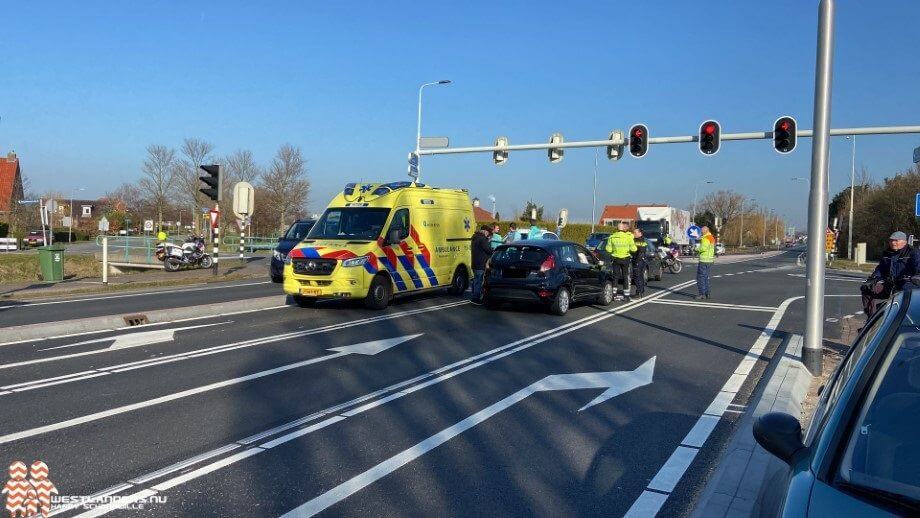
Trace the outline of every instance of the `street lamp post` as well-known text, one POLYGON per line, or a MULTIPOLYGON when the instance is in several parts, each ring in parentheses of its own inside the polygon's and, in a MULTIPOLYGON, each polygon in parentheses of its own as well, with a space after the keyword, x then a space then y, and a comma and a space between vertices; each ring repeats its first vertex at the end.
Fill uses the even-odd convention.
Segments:
MULTIPOLYGON (((743 235, 744 231, 743 227, 744 219, 744 197, 741 201, 740 217, 740 221, 739 244, 739 248, 743 248, 743 235)), ((752 206, 756 199, 752 198, 751 200, 752 206)))
POLYGON ((77 189, 71 189, 70 206, 70 215, 68 233, 68 243, 72 243, 73 214, 73 206, 74 192, 79 191, 81 192, 85 190, 85 186, 77 189))
POLYGON ((763 225, 762 244, 762 248, 766 247, 767 222, 767 212, 765 207, 762 211, 763 217, 763 225))
POLYGON ((852 253, 853 247, 852 243, 853 227, 854 201, 855 173, 856 134, 855 135, 845 137, 849 140, 852 136, 851 159, 851 178, 849 208, 848 236, 847 245, 847 259, 852 259, 852 253))
POLYGON ((591 234, 593 234, 595 230, 596 218, 596 199, 597 179, 597 175, 598 153, 597 148, 595 148, 594 159, 594 171, 593 186, 592 209, 592 213, 591 234))
POLYGON ((439 85, 446 85, 451 84, 451 80, 438 80, 440 81, 425 83, 419 87, 418 100, 417 136, 415 152, 418 159, 418 173, 416 177, 416 181, 420 181, 420 176, 421 166, 419 153, 420 149, 421 130, 422 112, 422 96, 423 90, 426 86, 439 85))

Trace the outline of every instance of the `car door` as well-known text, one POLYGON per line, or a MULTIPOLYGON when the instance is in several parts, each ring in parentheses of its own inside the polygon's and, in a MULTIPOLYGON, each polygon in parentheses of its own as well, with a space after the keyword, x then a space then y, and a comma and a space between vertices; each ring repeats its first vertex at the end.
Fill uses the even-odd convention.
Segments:
POLYGON ((579 245, 575 245, 576 256, 581 264, 584 277, 585 290, 589 294, 598 294, 602 289, 605 273, 600 263, 593 253, 592 253, 584 247, 579 245))
POLYGON ((557 248, 557 255, 559 258, 562 266, 572 281, 573 298, 580 298, 586 295, 588 291, 588 286, 585 265, 579 261, 574 245, 570 244, 565 244, 557 248))
POLYGON ((416 259, 418 251, 417 245, 409 239, 410 235, 410 210, 404 207, 397 209, 394 213, 389 226, 385 235, 388 242, 386 249, 387 255, 394 254, 400 265, 393 264, 397 270, 401 266, 408 276, 412 285, 416 290, 425 286, 420 274, 421 270, 416 259), (398 237, 398 243, 389 243, 390 237, 398 237))

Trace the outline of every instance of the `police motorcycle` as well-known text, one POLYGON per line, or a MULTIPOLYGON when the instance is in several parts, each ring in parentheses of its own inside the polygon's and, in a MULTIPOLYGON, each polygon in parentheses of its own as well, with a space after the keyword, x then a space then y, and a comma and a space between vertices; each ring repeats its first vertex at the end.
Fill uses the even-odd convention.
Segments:
POLYGON ((162 241, 157 243, 155 251, 155 257, 159 260, 164 262, 164 270, 172 272, 177 271, 183 266, 199 267, 207 269, 213 265, 213 260, 211 256, 205 252, 205 242, 203 237, 199 236, 189 236, 181 246, 170 242, 162 241))
POLYGON ((679 256, 680 254, 679 249, 668 247, 658 247, 657 252, 662 264, 662 269, 666 269, 673 274, 681 273, 683 265, 679 256))

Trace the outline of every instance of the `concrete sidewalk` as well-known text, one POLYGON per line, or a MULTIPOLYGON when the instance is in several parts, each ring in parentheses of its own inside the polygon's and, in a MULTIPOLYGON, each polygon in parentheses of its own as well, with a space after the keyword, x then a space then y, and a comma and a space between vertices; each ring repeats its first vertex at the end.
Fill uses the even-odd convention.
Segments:
POLYGON ((802 335, 792 335, 785 348, 777 349, 784 352, 779 361, 773 362, 763 377, 768 380, 759 393, 752 398, 753 403, 738 423, 733 436, 724 452, 720 463, 700 497, 692 516, 696 518, 759 516, 761 507, 760 492, 765 482, 782 469, 786 469, 786 465, 757 444, 753 435, 753 423, 760 416, 770 412, 781 412, 799 417, 813 377, 801 362, 801 354, 803 339, 802 335))
POLYGON ((120 292, 136 288, 140 289, 158 286, 180 285, 194 283, 222 282, 254 278, 268 279, 268 265, 270 256, 257 256, 247 258, 244 263, 235 257, 220 257, 219 275, 214 276, 211 269, 192 269, 175 272, 167 272, 163 270, 146 270, 129 274, 109 276, 108 285, 103 285, 101 277, 70 279, 58 282, 25 282, 0 284, 0 300, 12 300, 59 297, 68 295, 102 293, 116 290, 120 292))

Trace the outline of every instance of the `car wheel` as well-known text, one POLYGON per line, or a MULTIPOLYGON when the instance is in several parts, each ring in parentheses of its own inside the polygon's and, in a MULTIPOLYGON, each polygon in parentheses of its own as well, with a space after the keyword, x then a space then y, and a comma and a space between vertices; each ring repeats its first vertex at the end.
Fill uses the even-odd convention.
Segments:
POLYGON ((389 279, 382 275, 377 275, 372 282, 367 295, 364 300, 365 308, 379 310, 386 308, 389 304, 392 294, 392 284, 389 279))
POLYGON ((612 302, 615 295, 615 288, 612 282, 608 280, 604 282, 601 292, 596 301, 598 305, 605 306, 609 306, 612 302))
POLYGON ((469 286, 469 277, 466 268, 462 266, 458 266, 455 271, 452 278, 451 283, 448 289, 448 293, 451 295, 458 296, 463 295, 467 290, 469 286))
POLYGON ((312 307, 316 304, 318 299, 314 297, 305 297, 296 295, 292 297, 296 304, 301 307, 306 308, 312 307))
POLYGON ((565 315, 569 309, 571 302, 571 296, 567 287, 560 287, 549 309, 552 314, 559 316, 565 315))

